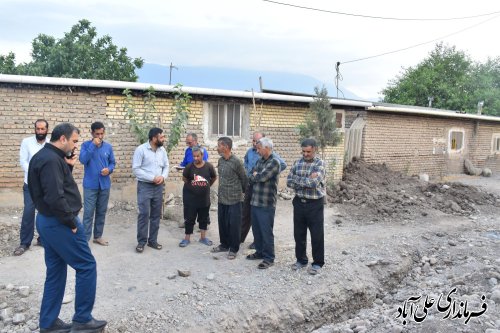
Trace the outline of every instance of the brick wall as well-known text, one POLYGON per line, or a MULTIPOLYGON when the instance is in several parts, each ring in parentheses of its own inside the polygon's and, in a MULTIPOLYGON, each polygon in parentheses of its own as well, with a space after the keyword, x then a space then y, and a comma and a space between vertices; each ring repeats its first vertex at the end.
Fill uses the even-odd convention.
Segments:
MULTIPOLYGON (((34 135, 34 121, 42 117, 49 122, 49 132, 57 124, 63 122, 71 122, 81 130, 81 142, 90 139, 90 124, 95 121, 102 121, 106 127, 105 140, 113 145, 117 164, 113 177, 113 190, 119 190, 125 188, 133 193, 135 180, 132 174, 131 167, 133 153, 139 142, 124 117, 124 96, 118 90, 32 85, 0 84, 0 134, 2 154, 0 154, 0 192, 11 189, 19 193, 23 182, 23 172, 19 164, 19 147, 23 138, 34 135)), ((303 122, 308 105, 304 103, 265 102, 257 104, 257 112, 253 111, 252 100, 238 100, 222 97, 192 96, 189 122, 186 132, 194 132, 198 134, 199 142, 208 149, 210 162, 216 165, 219 157, 214 143, 209 144, 204 135, 204 123, 206 123, 207 103, 215 101, 222 102, 237 102, 245 105, 250 114, 247 136, 235 142, 234 153, 242 160, 246 151, 251 145, 251 136, 254 131, 260 130, 273 140, 276 150, 285 160, 290 167, 301 155, 298 133, 295 127, 303 122)), ((167 93, 158 94, 155 104, 162 126, 168 134, 168 129, 171 123, 173 102, 172 95, 167 93)), ((327 149, 326 160, 330 171, 329 178, 337 180, 341 178, 343 163, 343 142, 338 146, 327 149)), ((179 145, 169 154, 170 166, 176 166, 183 160, 185 145, 183 136, 179 145)), ((167 186, 168 190, 179 193, 182 187, 181 172, 171 171, 167 186)), ((140 111, 145 106, 140 92, 135 92, 134 99, 136 110, 140 111)), ((74 172, 77 183, 81 184, 84 168, 77 162, 74 172)), ((280 187, 286 186, 287 170, 281 174, 280 187)))
POLYGON ((390 114, 375 112, 369 112, 365 117, 367 123, 364 130, 363 139, 362 157, 369 163, 386 163, 390 168, 412 175, 424 172, 433 177, 439 177, 452 173, 464 173, 463 160, 468 158, 477 166, 483 167, 488 166, 494 171, 500 171, 500 166, 498 162, 498 156, 491 155, 491 140, 493 132, 500 133, 500 123, 488 122, 481 122, 476 125, 476 121, 466 119, 444 118, 390 114), (464 150, 460 153, 451 153, 448 148, 449 134, 450 129, 463 129, 465 134, 464 150))

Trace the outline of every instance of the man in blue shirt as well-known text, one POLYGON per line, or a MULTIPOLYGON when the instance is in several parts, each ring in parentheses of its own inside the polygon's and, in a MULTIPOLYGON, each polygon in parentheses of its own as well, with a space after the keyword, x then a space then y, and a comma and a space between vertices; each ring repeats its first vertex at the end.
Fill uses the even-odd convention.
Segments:
POLYGON ((93 242, 104 246, 108 246, 108 241, 104 240, 102 237, 109 198, 110 194, 111 182, 110 175, 113 171, 115 167, 115 160, 113 150, 111 144, 103 141, 105 133, 105 125, 101 122, 94 122, 91 126, 91 132, 93 139, 82 143, 79 160, 84 166, 84 176, 83 180, 84 196, 84 205, 83 224, 88 242, 92 235, 92 226, 94 237, 93 242))
MULTIPOLYGON (((185 151, 185 155, 183 160, 180 164, 180 166, 184 168, 185 167, 190 163, 194 162, 192 151, 192 147, 197 146, 198 146, 198 143, 197 134, 193 133, 189 133, 186 137, 186 143, 187 147, 185 151)), ((206 149, 202 148, 201 148, 203 152, 203 161, 208 161, 208 153, 206 149)))
MULTIPOLYGON (((241 243, 244 242, 248 234, 252 224, 251 221, 251 206, 250 204, 252 196, 253 190, 253 186, 248 186, 246 190, 242 208, 241 243)), ((265 134, 260 132, 255 132, 253 135, 252 147, 248 149, 245 155, 244 160, 244 167, 248 178, 253 174, 253 171, 257 162, 261 157, 257 151, 257 143, 261 138, 265 137, 265 134)), ((286 169, 287 165, 277 152, 273 151, 274 157, 279 161, 280 167, 280 173, 286 169)), ((249 249, 255 249, 255 244, 253 243, 249 245, 249 249)))

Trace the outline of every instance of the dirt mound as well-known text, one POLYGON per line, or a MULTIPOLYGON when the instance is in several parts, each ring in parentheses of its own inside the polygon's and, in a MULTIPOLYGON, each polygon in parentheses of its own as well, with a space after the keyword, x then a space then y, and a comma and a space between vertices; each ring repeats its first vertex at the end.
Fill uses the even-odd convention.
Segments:
POLYGON ((356 159, 347 166, 342 180, 337 184, 329 186, 327 192, 329 196, 329 202, 347 204, 351 204, 361 208, 366 208, 382 216, 407 218, 418 215, 426 216, 430 210, 434 209, 448 214, 468 216, 477 212, 476 205, 491 205, 500 206, 500 197, 475 187, 453 182, 441 183, 434 183, 422 181, 415 177, 411 177, 392 170, 384 164, 368 164, 360 159, 356 159))

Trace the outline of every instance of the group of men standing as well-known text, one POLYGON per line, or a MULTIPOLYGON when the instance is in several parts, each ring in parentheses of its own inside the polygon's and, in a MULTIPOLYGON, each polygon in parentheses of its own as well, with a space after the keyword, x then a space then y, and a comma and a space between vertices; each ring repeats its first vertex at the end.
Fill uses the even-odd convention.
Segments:
MULTIPOLYGON (((83 224, 78 217, 82 204, 82 199, 72 173, 77 157, 75 153, 79 140, 80 131, 69 122, 55 126, 49 142, 47 135, 49 126, 47 121, 40 119, 35 122, 35 136, 23 140, 20 152, 20 161, 25 173, 23 190, 24 206, 19 247, 13 253, 21 256, 30 246, 34 236, 35 213, 37 209, 36 227, 40 236, 36 242, 44 247, 47 272, 40 315, 40 332, 100 332, 107 323, 93 318, 91 314, 95 298, 96 284, 96 263, 88 244, 93 235, 93 243, 106 246, 110 243, 102 238, 111 185, 110 177, 116 166, 112 145, 104 141, 105 125, 95 121, 91 126, 92 139, 82 143, 79 159, 84 166, 83 188, 83 224), (65 323, 58 318, 64 294, 68 264, 76 270, 76 287, 75 310, 72 324, 65 323)), ((275 260, 273 231, 279 175, 288 166, 275 151, 272 140, 259 131, 253 134, 252 146, 245 155, 244 163, 232 153, 232 140, 228 137, 220 137, 217 143, 219 179, 218 196, 218 222, 220 243, 211 252, 227 252, 227 259, 235 258, 251 227, 254 237, 254 253, 247 255, 248 260, 262 260, 258 265, 259 270, 273 266, 275 260)), ((307 230, 311 233, 313 261, 308 273, 317 274, 324 263, 324 187, 325 171, 323 161, 316 156, 317 145, 314 139, 305 139, 301 145, 303 157, 294 163, 287 178, 287 186, 295 190, 294 206, 294 231, 296 263, 291 268, 297 270, 307 265, 308 259, 306 254, 307 230)), ((136 252, 143 253, 145 245, 160 251, 163 246, 157 242, 162 209, 164 185, 169 173, 169 161, 164 145, 165 135, 160 127, 149 130, 148 141, 137 147, 133 155, 132 170, 137 180, 137 195, 138 211, 136 252)), ((191 132, 186 138, 187 149, 182 163, 184 184, 183 193, 185 224, 185 237, 178 245, 182 247, 189 245, 197 219, 201 232, 199 242, 209 246, 214 243, 206 237, 209 222, 210 188, 218 178, 214 166, 208 162, 207 150, 197 145, 197 135, 191 132)))

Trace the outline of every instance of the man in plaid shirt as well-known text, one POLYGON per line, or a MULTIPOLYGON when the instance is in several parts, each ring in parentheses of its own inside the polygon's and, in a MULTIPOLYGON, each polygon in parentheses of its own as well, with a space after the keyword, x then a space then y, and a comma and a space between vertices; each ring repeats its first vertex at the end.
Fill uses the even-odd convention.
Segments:
POLYGON ((274 264, 275 255, 274 250, 274 241, 273 228, 277 197, 277 188, 280 170, 280 163, 272 151, 273 145, 271 139, 264 137, 257 142, 257 151, 261 157, 257 162, 253 172, 248 179, 253 188, 251 202, 251 214, 252 228, 256 252, 247 256, 247 259, 253 260, 264 259, 258 266, 259 269, 266 269, 274 264))
POLYGON ((307 241, 307 230, 309 229, 311 237, 312 254, 313 260, 312 264, 308 271, 313 275, 318 274, 324 263, 324 208, 325 186, 325 173, 324 162, 319 158, 315 156, 317 148, 316 140, 312 139, 306 139, 301 142, 302 154, 302 158, 295 162, 287 178, 287 186, 295 190, 295 196, 292 202, 294 209, 294 231, 296 263, 292 265, 292 269, 297 270, 307 266, 308 258, 306 253, 307 241))

